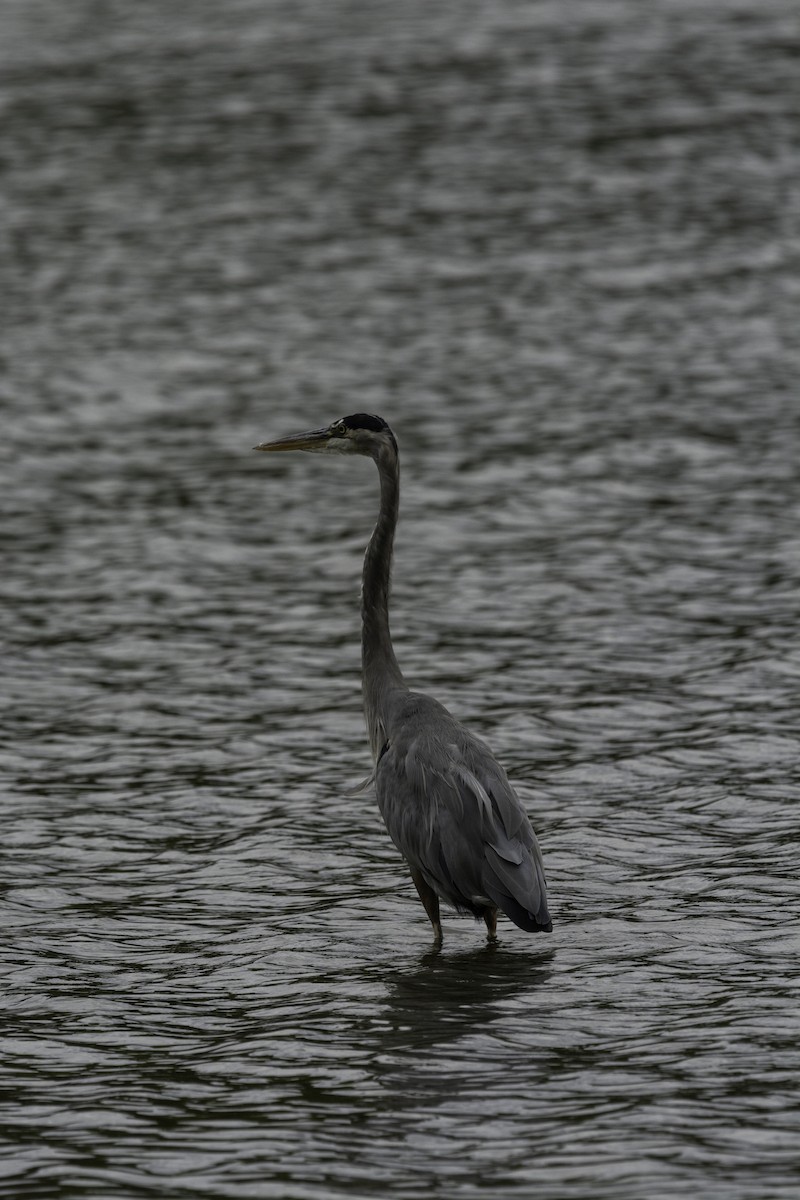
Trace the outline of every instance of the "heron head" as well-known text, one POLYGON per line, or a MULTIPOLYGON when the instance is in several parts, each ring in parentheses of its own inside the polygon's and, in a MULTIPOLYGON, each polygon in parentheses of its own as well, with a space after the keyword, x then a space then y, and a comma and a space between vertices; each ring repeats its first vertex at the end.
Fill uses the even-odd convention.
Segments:
POLYGON ((338 419, 322 429, 310 431, 259 444, 255 449, 261 451, 280 451, 301 450, 318 453, 339 454, 361 454, 377 459, 387 448, 397 455, 397 445, 390 427, 381 417, 363 413, 359 413, 338 419))

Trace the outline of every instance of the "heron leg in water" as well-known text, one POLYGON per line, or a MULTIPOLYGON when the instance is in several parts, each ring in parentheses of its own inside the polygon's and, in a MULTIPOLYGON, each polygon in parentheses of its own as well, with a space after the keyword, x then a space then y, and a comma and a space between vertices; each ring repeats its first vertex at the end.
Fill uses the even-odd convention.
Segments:
POLYGON ((496 941, 496 931, 498 912, 496 906, 485 910, 483 915, 488 931, 487 940, 491 942, 496 941))
POLYGON ((442 942, 442 930, 440 918, 439 899, 435 892, 427 883, 420 872, 411 867, 411 876, 423 905, 433 927, 436 942, 442 942))

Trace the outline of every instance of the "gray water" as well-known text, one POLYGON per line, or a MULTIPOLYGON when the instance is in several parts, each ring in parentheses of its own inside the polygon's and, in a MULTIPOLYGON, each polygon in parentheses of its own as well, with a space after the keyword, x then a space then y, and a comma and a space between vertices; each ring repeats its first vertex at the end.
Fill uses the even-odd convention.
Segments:
POLYGON ((751 3, 283 0, 5 0, 0 10, 2 665, 2 1005, 0 1195, 12 1197, 469 1197, 767 1199, 800 1196, 798 700, 800 696, 800 15, 794 0, 751 3), (490 743, 524 796, 543 846, 555 931, 533 938, 503 920, 496 948, 473 921, 447 916, 441 953, 370 795, 346 795, 371 768, 360 711, 358 580, 378 496, 371 462, 252 455, 254 443, 364 409, 387 417, 401 444, 403 491, 392 613, 398 656, 411 684, 434 694, 490 743))

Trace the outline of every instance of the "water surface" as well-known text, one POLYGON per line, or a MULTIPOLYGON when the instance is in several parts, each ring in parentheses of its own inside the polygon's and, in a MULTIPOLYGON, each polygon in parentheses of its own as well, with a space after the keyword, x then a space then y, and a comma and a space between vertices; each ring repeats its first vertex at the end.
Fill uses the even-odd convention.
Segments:
POLYGON ((321 1200, 347 1195, 767 1200, 800 1190, 797 841, 800 538, 798 18, 789 0, 759 3, 475 3, 195 3, 8 0, 0 17, 2 136, 2 743, 3 1022, 0 1193, 11 1197, 200 1195, 321 1200), (504 921, 496 948, 470 920, 447 918, 441 953, 371 797, 346 795, 370 768, 360 709, 357 580, 378 497, 371 463, 252 455, 254 443, 361 410, 381 412, 396 429, 404 468, 392 622, 402 669, 487 739, 518 785, 542 840, 555 932, 534 939, 504 921))

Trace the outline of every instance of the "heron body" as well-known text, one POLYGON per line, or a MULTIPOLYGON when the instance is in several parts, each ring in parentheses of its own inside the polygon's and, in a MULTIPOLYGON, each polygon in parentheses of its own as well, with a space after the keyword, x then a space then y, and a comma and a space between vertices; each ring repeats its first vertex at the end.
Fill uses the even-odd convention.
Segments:
POLYGON ((528 817, 506 775, 486 744, 467 730, 437 700, 409 689, 397 663, 391 640, 388 615, 393 544, 399 509, 399 459, 395 437, 385 420, 368 414, 353 414, 319 430, 261 444, 258 451, 304 450, 323 453, 360 454, 374 458, 382 487, 379 516, 365 554, 362 588, 362 676, 365 716, 375 767, 374 777, 379 807, 391 838, 405 859, 438 941, 442 941, 439 900, 485 920, 489 938, 494 940, 498 910, 502 910, 518 927, 530 932, 551 930, 541 853, 528 817))

